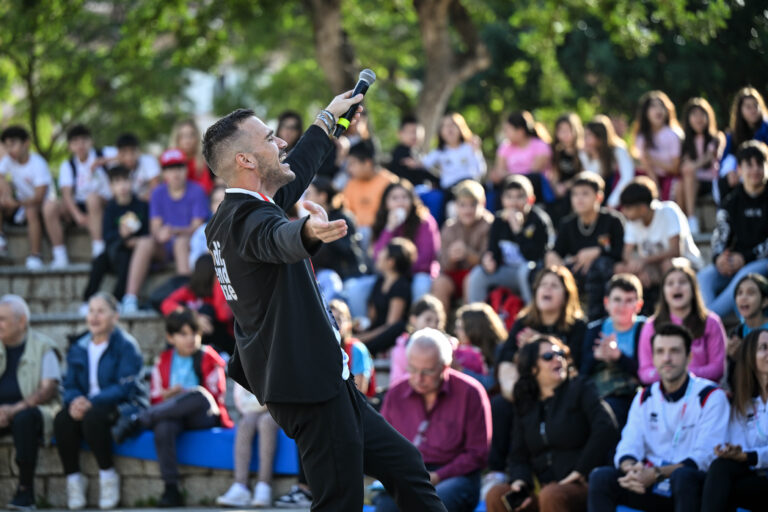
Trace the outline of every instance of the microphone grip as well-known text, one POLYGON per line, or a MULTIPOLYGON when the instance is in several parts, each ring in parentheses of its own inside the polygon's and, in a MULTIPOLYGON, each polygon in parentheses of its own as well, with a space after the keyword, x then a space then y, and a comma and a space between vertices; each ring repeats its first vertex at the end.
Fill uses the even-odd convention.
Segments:
MULTIPOLYGON (((340 117, 334 130, 333 136, 337 138, 349 127, 351 121, 356 113, 360 103, 357 103, 350 107, 347 112, 340 117)), ((356 85, 351 96, 353 97, 359 94, 365 94, 370 86, 367 82, 360 80, 356 85)))

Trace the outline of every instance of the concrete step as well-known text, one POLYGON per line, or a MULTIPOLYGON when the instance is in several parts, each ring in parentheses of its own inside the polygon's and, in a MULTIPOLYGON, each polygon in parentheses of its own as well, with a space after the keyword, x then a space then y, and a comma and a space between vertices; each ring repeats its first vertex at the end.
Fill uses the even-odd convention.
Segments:
POLYGON ((702 233, 693 236, 694 240, 700 251, 705 265, 711 263, 712 259, 712 250, 711 246, 712 238, 712 233, 702 233))
POLYGON ((716 215, 717 207, 711 195, 699 198, 697 202, 696 210, 696 214, 700 222, 701 231, 705 233, 710 233, 714 230, 716 222, 716 215))
MULTIPOLYGON (((164 335, 164 322, 162 317, 153 311, 140 311, 134 314, 122 315, 119 320, 119 325, 136 339, 141 349, 146 364, 153 364, 155 357, 161 353, 166 347, 166 341, 164 335)), ((58 343, 64 354, 68 348, 68 336, 75 334, 81 334, 87 330, 85 319, 76 313, 47 313, 43 314, 31 314, 31 327, 49 336, 58 343)))
MULTIPOLYGON (((31 271, 22 265, 8 266, 0 266, 0 294, 7 293, 18 294, 26 299, 32 313, 76 313, 82 302, 83 293, 87 285, 90 271, 90 263, 75 263, 65 268, 59 269, 53 269, 46 267, 40 270, 31 271)), ((140 301, 146 299, 153 290, 174 275, 170 270, 158 270, 149 274, 142 288, 140 295, 140 301)), ((112 292, 117 277, 109 273, 102 283, 101 289, 112 292)))
MULTIPOLYGON (((70 225, 65 228, 65 244, 67 248, 70 261, 76 263, 86 263, 91 261, 91 242, 89 234, 85 228, 70 225)), ((7 237, 9 257, 4 264, 19 265, 24 265, 26 258, 29 254, 29 244, 26 226, 13 226, 5 225, 3 231, 7 237)), ((42 256, 44 262, 48 263, 52 260, 51 245, 45 234, 42 241, 42 256)))

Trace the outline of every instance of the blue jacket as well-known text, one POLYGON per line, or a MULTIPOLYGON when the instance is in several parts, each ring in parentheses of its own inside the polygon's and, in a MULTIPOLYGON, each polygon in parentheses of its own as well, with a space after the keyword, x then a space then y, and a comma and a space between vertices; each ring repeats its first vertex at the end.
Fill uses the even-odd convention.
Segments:
MULTIPOLYGON (((110 336, 107 347, 99 361, 97 375, 100 392, 89 400, 95 405, 115 406, 132 399, 140 386, 139 377, 143 367, 143 361, 138 344, 131 335, 116 327, 110 336)), ((66 407, 75 399, 80 396, 87 396, 90 388, 89 375, 88 346, 91 340, 91 333, 86 333, 72 344, 67 355, 67 371, 64 379, 62 397, 66 407)))

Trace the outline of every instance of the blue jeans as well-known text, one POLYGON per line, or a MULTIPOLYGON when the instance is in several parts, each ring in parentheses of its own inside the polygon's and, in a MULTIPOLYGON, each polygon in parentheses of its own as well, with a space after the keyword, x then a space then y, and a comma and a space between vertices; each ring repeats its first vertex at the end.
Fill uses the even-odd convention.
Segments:
POLYGON ((644 494, 639 494, 621 487, 617 481, 624 474, 615 467, 607 466, 594 469, 589 477, 588 506, 588 512, 615 512, 618 505, 624 505, 636 509, 650 512, 663 511, 686 512, 699 512, 701 507, 701 497, 706 474, 690 467, 682 467, 674 471, 670 477, 671 497, 664 497, 654 493, 649 487, 644 494))
POLYGON ((768 275, 768 259, 759 259, 746 264, 732 277, 724 276, 720 274, 714 264, 709 265, 700 271, 697 276, 704 301, 708 309, 712 311, 721 317, 726 316, 734 311, 734 295, 736 286, 741 278, 750 273, 756 273, 764 275, 768 275))
MULTIPOLYGON (((473 512, 479 503, 481 481, 479 472, 475 472, 468 475, 449 478, 438 483, 435 487, 438 496, 442 501, 448 512, 473 512)), ((375 507, 375 512, 398 512, 398 509, 393 499, 385 492, 381 492, 373 500, 375 507)))

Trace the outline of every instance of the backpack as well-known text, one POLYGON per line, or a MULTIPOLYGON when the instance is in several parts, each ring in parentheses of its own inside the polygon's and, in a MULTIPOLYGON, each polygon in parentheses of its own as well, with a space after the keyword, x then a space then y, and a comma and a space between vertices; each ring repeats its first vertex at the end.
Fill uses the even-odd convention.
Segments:
POLYGON ((505 287, 496 287, 489 293, 487 301, 502 320, 507 330, 511 328, 519 312, 523 307, 523 302, 521 298, 516 295, 509 289, 505 287))

